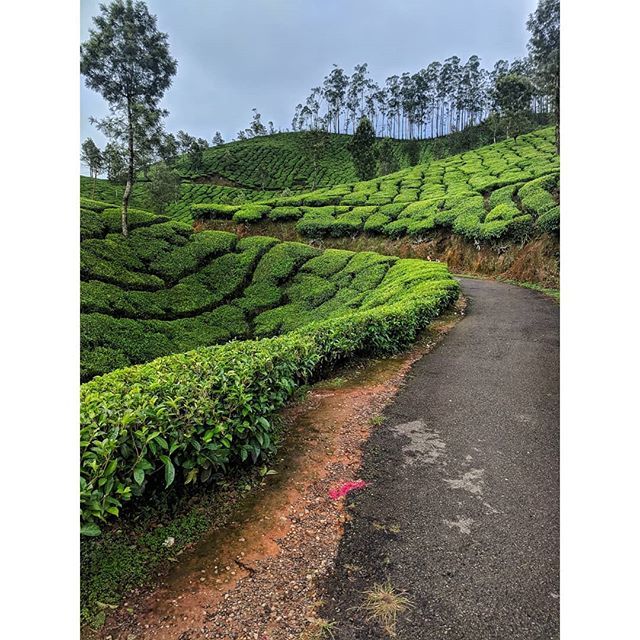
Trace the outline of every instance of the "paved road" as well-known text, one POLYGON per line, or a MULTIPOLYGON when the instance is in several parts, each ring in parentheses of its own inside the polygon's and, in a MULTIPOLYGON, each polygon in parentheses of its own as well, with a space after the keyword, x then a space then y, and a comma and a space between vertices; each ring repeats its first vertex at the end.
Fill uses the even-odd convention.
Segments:
POLYGON ((322 616, 337 623, 333 632, 336 639, 389 638, 361 609, 363 593, 377 583, 389 582, 395 589, 406 591, 414 606, 398 617, 397 637, 402 640, 487 640, 550 639, 559 637, 559 306, 538 292, 490 281, 460 279, 469 303, 466 316, 434 351, 417 363, 395 402, 384 412, 385 425, 375 431, 366 448, 362 478, 371 484, 349 498, 352 515, 341 544, 334 573, 325 582, 326 602, 322 616))

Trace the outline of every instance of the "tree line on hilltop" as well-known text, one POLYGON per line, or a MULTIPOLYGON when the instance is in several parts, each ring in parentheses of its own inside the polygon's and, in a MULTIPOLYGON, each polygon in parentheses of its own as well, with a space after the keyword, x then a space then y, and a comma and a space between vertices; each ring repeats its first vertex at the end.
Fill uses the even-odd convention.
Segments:
MULTIPOLYGON (((322 150, 324 133, 354 133, 350 148, 358 176, 365 180, 375 172, 376 153, 379 167, 393 161, 388 141, 382 140, 374 153, 375 137, 392 137, 412 141, 466 131, 481 123, 493 128, 494 141, 499 128, 507 137, 522 130, 536 116, 550 114, 556 123, 556 141, 559 153, 559 0, 541 0, 527 22, 530 37, 526 59, 497 62, 491 72, 483 68, 476 54, 463 64, 457 55, 413 73, 389 76, 382 87, 371 79, 366 62, 356 66, 350 77, 337 64, 304 102, 296 106, 292 125, 293 131, 307 131, 311 150, 322 150)), ((163 198, 171 198, 179 189, 179 176, 168 167, 180 155, 185 155, 193 173, 203 169, 203 153, 211 143, 180 130, 177 134, 165 133, 163 122, 168 112, 159 105, 177 70, 177 61, 170 55, 167 34, 158 31, 157 20, 142 0, 113 0, 107 5, 101 5, 87 40, 81 44, 81 71, 88 87, 100 93, 110 107, 111 116, 90 120, 109 142, 102 151, 90 137, 82 143, 81 158, 94 178, 105 172, 109 180, 123 182, 122 233, 128 236, 128 202, 139 172, 151 173, 163 198)), ((236 134, 239 140, 276 133, 273 123, 264 124, 256 108, 249 126, 236 134)), ((216 131, 211 144, 223 145, 222 135, 216 131)))

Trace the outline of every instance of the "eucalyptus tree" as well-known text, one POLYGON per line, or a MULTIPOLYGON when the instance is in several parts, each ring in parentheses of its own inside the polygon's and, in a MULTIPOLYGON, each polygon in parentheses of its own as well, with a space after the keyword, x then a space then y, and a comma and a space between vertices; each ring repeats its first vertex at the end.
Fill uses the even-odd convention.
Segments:
POLYGON ((441 134, 451 132, 456 101, 456 95, 460 82, 461 75, 460 64, 460 58, 457 56, 452 56, 445 60, 441 68, 440 81, 440 95, 442 99, 442 106, 443 110, 441 120, 442 127, 441 134))
POLYGON ((295 132, 304 128, 304 121, 302 117, 302 111, 303 107, 302 103, 298 103, 295 108, 293 117, 291 123, 292 130, 295 132))
POLYGON ((431 137, 437 134, 437 127, 438 123, 437 116, 437 109, 439 97, 439 79, 441 68, 441 63, 437 61, 433 61, 426 67, 424 75, 424 80, 427 86, 426 94, 428 103, 427 111, 429 115, 429 119, 431 123, 431 137))
POLYGON ((475 124, 476 120, 484 105, 483 84, 483 76, 478 56, 472 55, 464 65, 461 70, 460 86, 458 108, 458 129, 463 129, 467 125, 471 125, 475 124))
POLYGON ((159 158, 169 166, 172 166, 175 162, 179 154, 179 144, 175 134, 169 133, 163 137, 159 150, 159 158))
POLYGON ((331 72, 324 78, 323 85, 323 94, 327 103, 327 120, 333 124, 334 132, 340 133, 340 116, 343 111, 346 91, 349 84, 349 78, 341 68, 334 64, 331 72))
POLYGON ((104 159, 102 153, 90 136, 81 144, 81 160, 89 169, 91 179, 92 177, 92 198, 95 198, 95 186, 98 174, 103 170, 104 164, 104 159))
POLYGON ((305 103, 306 111, 306 116, 309 121, 309 126, 312 128, 317 128, 319 123, 319 114, 321 106, 322 94, 322 89, 319 87, 315 87, 311 89, 311 93, 307 98, 305 103))
POLYGON ((399 75, 394 75, 387 78, 385 84, 385 88, 387 100, 387 110, 390 126, 390 132, 391 137, 400 137, 400 128, 399 124, 401 115, 401 87, 399 75))
POLYGON ((560 5, 559 0, 539 0, 538 6, 527 22, 527 28, 531 34, 528 47, 532 63, 542 91, 552 99, 554 113, 556 125, 556 147, 558 154, 560 150, 560 5))
POLYGON ((136 176, 138 155, 161 141, 162 119, 168 113, 158 106, 177 69, 177 61, 169 54, 168 35, 158 30, 156 16, 152 15, 143 1, 113 0, 109 5, 100 5, 100 14, 93 19, 94 27, 90 31, 89 37, 81 46, 81 71, 88 87, 100 93, 109 105, 112 116, 96 123, 113 139, 126 145, 127 161, 127 180, 123 194, 121 212, 121 223, 123 236, 128 237, 128 211, 129 201, 136 176))
POLYGON ((349 118, 352 125, 352 131, 355 131, 356 121, 365 114, 367 92, 371 89, 373 84, 371 80, 368 76, 368 67, 367 62, 354 66, 354 71, 350 78, 346 96, 346 105, 350 118, 349 118))
POLYGON ((190 171, 194 173, 200 173, 204 168, 204 152, 209 146, 207 140, 194 137, 180 129, 176 135, 179 150, 182 154, 186 155, 190 171))
POLYGON ((253 114, 252 119, 248 128, 246 131, 248 137, 257 137, 267 135, 267 129, 264 125, 261 120, 261 115, 256 108, 252 109, 253 114))
POLYGON ((219 146, 223 145, 225 141, 224 140, 220 132, 221 131, 216 131, 214 135, 212 140, 213 146, 219 146))

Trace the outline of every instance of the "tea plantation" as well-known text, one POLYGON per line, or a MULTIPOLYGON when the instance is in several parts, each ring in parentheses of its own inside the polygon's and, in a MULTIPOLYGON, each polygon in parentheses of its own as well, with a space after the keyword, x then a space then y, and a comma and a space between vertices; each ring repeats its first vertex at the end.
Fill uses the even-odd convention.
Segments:
MULTIPOLYGON (((178 159, 177 168, 182 175, 190 177, 217 175, 235 183, 235 186, 258 190, 276 191, 285 189, 312 188, 313 183, 323 187, 358 180, 348 148, 352 136, 344 134, 327 134, 323 145, 314 155, 308 134, 303 132, 293 132, 262 136, 247 140, 228 143, 217 147, 211 147, 204 152, 202 168, 197 171, 191 169, 186 155, 178 159)), ((392 148, 399 167, 410 166, 405 150, 406 141, 392 140, 392 148)), ((430 143, 422 140, 419 144, 420 153, 425 154, 430 143)))
POLYGON ((117 514, 123 502, 143 492, 156 471, 163 471, 167 486, 176 479, 188 483, 248 458, 255 461, 271 449, 271 415, 288 400, 295 388, 333 364, 358 353, 378 354, 391 352, 409 344, 423 327, 458 296, 458 286, 443 264, 384 256, 376 253, 326 250, 261 236, 240 237, 219 230, 194 233, 190 226, 139 210, 130 211, 130 238, 119 235, 119 211, 105 202, 81 200, 81 360, 83 380, 94 379, 82 385, 82 513, 90 533, 95 521, 117 514))
POLYGON ((544 128, 519 137, 397 172, 371 181, 346 184, 289 197, 277 197, 248 205, 195 204, 191 207, 194 219, 232 219, 237 222, 249 223, 262 220, 291 221, 299 233, 310 238, 351 236, 361 233, 379 234, 393 238, 407 236, 418 240, 427 236, 436 229, 447 229, 470 240, 478 241, 503 239, 521 241, 543 232, 559 233, 559 160, 554 147, 553 128, 544 128))
MULTIPOLYGON (((187 156, 180 156, 174 166, 183 179, 179 201, 168 206, 166 214, 174 219, 191 223, 191 205, 208 202, 235 204, 267 199, 285 190, 304 191, 317 186, 324 187, 357 180, 348 146, 351 136, 339 134, 327 134, 326 145, 314 157, 309 148, 309 142, 304 133, 282 133, 229 143, 205 149, 202 165, 197 171, 192 170, 187 156)), ((94 180, 85 176, 80 176, 80 196, 119 205, 122 198, 123 187, 102 179, 94 180)), ((134 184, 130 206, 151 210, 146 181, 140 175, 140 180, 134 184)), ((406 142, 398 140, 391 143, 398 167, 410 166, 405 150, 406 142)), ((419 148, 420 155, 428 158, 430 141, 421 141, 419 148)))
MULTIPOLYGON (((180 198, 167 206, 166 215, 172 219, 191 224, 192 220, 191 205, 215 201, 221 203, 243 203, 266 199, 273 196, 272 192, 221 186, 213 184, 197 183, 186 179, 181 182, 180 193, 180 198)), ((113 184, 106 180, 99 179, 94 182, 90 177, 80 176, 80 193, 82 198, 93 199, 107 203, 113 207, 120 207, 122 198, 123 187, 113 184)), ((152 205, 148 193, 147 183, 140 181, 135 184, 131 196, 130 206, 146 210, 152 210, 152 205)))

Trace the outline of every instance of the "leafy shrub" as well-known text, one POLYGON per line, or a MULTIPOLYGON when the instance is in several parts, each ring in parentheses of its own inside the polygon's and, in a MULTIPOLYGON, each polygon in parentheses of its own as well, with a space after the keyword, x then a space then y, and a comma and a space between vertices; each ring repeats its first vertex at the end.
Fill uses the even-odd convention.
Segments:
POLYGON ((287 289, 287 296, 290 301, 295 304, 302 304, 310 308, 317 307, 334 296, 337 291, 337 286, 326 279, 310 273, 299 272, 294 278, 291 284, 287 289))
POLYGON ((271 206, 254 204, 244 206, 233 214, 233 221, 240 223, 245 222, 255 222, 261 220, 265 215, 269 214, 271 210, 271 206))
POLYGON ((367 204, 368 198, 369 196, 365 193, 355 191, 342 197, 336 204, 351 205, 363 205, 367 204))
POLYGON ((384 205, 392 203, 396 195, 396 192, 388 193, 381 192, 370 195, 367 201, 367 205, 384 205))
POLYGON ((82 241, 92 238, 103 237, 107 231, 107 223, 103 215, 94 211, 89 209, 81 209, 80 234, 82 241))
POLYGON ((161 254, 150 263, 149 269, 169 281, 175 281, 195 272, 214 257, 233 251, 237 242, 237 236, 231 233, 218 231, 206 231, 193 235, 191 242, 161 254))
POLYGON ((329 230, 331 235, 339 237, 346 235, 354 234, 362 230, 365 221, 375 209, 375 207, 363 207, 355 207, 350 211, 336 217, 334 222, 329 230))
POLYGON ((400 219, 394 220, 386 224, 383 228, 383 233, 388 236, 394 238, 400 237, 406 233, 408 225, 410 221, 409 217, 400 219))
POLYGON ((81 197, 80 200, 80 207, 83 209, 96 212, 101 212, 106 209, 113 208, 113 204, 111 203, 99 201, 81 197))
POLYGON ((247 286, 242 297, 234 301, 234 304, 241 308, 245 313, 255 315, 280 304, 283 298, 283 293, 282 289, 272 282, 266 281, 260 281, 247 286))
POLYGON ((388 216, 391 220, 397 219, 405 209, 407 205, 406 203, 392 203, 392 204, 381 206, 378 211, 378 213, 388 216))
POLYGON ((296 224, 296 231, 303 235, 313 238, 320 238, 329 233, 333 226, 335 220, 333 215, 335 210, 335 207, 319 207, 315 209, 311 208, 303 208, 304 215, 296 224))
POLYGON ((500 204, 513 204, 513 195, 517 190, 521 183, 514 184, 499 188, 495 190, 490 194, 489 203, 490 208, 493 209, 500 204))
POLYGON ((299 207, 283 206, 279 206, 273 208, 267 215, 270 220, 275 221, 281 221, 298 220, 302 216, 302 212, 299 207))
POLYGON ((231 219, 236 212, 240 210, 240 206, 236 205, 210 203, 206 204, 193 204, 191 207, 192 215, 194 219, 231 219))
POLYGON ((321 251, 306 244, 291 242, 284 242, 276 245, 265 254, 258 264, 253 275, 253 281, 256 282, 263 280, 267 280, 276 283, 280 283, 292 275, 302 264, 310 259, 319 255, 321 251))
POLYGON ((495 220, 510 220, 521 214, 516 206, 512 203, 503 203, 497 205, 486 215, 485 222, 489 222, 495 220))
POLYGON ((534 190, 528 190, 523 196, 521 188, 520 192, 521 202, 524 211, 539 216, 543 214, 557 206, 556 201, 550 193, 542 188, 538 188, 534 190))
POLYGON ((371 215, 366 221, 363 228, 365 232, 374 233, 382 233, 385 227, 392 219, 386 215, 382 213, 378 212, 371 215))
POLYGON ((310 194, 302 197, 302 203, 307 206, 318 207, 322 207, 334 205, 339 205, 341 202, 341 196, 328 194, 310 194))
POLYGON ((432 213, 429 217, 413 219, 410 220, 407 226, 407 233, 412 237, 421 237, 433 230, 436 226, 435 216, 432 213))
POLYGON ((301 267, 301 271, 311 273, 322 278, 326 278, 334 275, 343 269, 352 258, 355 252, 345 250, 331 249, 327 249, 317 256, 311 259, 301 267))
MULTIPOLYGON (((165 216, 158 216, 152 213, 145 211, 130 208, 128 211, 128 219, 130 231, 138 228, 157 224, 169 221, 169 218, 165 216)), ((106 209, 102 212, 105 222, 108 233, 121 233, 121 209, 110 208, 112 209, 106 209)))
POLYGON ((536 228, 540 230, 541 232, 555 234, 559 233, 560 225, 560 210, 559 206, 557 206, 547 211, 538 218, 535 223, 536 228))
POLYGON ((525 214, 514 217, 509 223, 509 234, 517 241, 524 242, 530 238, 534 231, 533 219, 531 215, 525 214))
POLYGON ((177 481, 183 484, 207 480, 213 472, 250 460, 255 462, 273 449, 272 416, 291 396, 298 386, 308 381, 320 369, 363 352, 372 355, 389 353, 404 347, 458 294, 458 285, 448 276, 415 284, 415 292, 405 290, 402 301, 310 325, 287 335, 255 341, 245 341, 173 355, 131 368, 120 369, 83 385, 81 389, 81 498, 82 516, 86 526, 109 517, 118 516, 123 503, 148 491, 155 478, 162 475, 166 488, 177 481))

